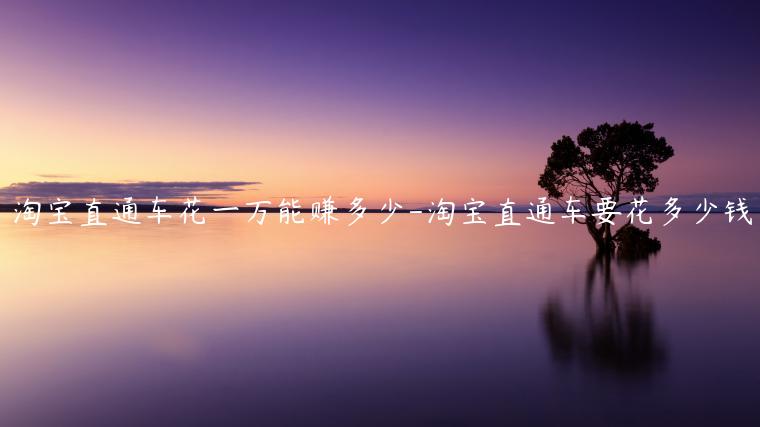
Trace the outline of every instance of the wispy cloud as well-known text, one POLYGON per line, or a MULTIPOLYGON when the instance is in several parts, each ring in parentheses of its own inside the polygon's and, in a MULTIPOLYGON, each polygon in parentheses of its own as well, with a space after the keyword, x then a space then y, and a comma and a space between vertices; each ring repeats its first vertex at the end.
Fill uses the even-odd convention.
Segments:
POLYGON ((163 199, 179 199, 192 195, 197 195, 209 199, 221 199, 232 193, 250 189, 246 187, 262 184, 256 181, 148 181, 126 182, 75 182, 34 181, 11 184, 5 187, 0 187, 0 200, 10 202, 25 198, 47 199, 64 198, 72 201, 96 198, 104 201, 121 199, 125 197, 132 197, 136 200, 149 200, 158 196, 163 199))
POLYGON ((274 199, 302 199, 306 200, 315 199, 322 199, 328 197, 332 197, 333 200, 343 199, 347 199, 347 196, 322 195, 302 196, 304 195, 270 195, 269 198, 274 199))
POLYGON ((703 204, 706 198, 708 203, 712 203, 722 208, 730 201, 736 203, 739 198, 744 198, 750 209, 755 210, 760 209, 760 192, 709 192, 707 193, 697 193, 687 194, 665 195, 647 196, 646 198, 649 202, 650 206, 658 206, 663 208, 670 197, 674 197, 678 199, 677 205, 684 206, 687 210, 695 210, 699 204, 703 204))
POLYGON ((38 174, 37 176, 44 179, 70 179, 77 178, 77 176, 72 174, 38 174))

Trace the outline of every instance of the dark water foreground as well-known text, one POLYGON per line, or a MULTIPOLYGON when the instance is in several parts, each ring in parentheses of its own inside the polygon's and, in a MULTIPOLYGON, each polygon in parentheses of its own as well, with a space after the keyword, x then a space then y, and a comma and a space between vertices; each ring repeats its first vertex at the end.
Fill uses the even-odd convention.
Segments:
POLYGON ((246 222, 246 215, 214 215, 204 227, 110 225, 103 230, 13 225, 11 215, 0 215, 0 426, 173 425, 384 425, 760 425, 760 231, 747 225, 728 224, 717 216, 697 226, 689 216, 667 228, 652 227, 664 247, 655 257, 635 262, 594 259, 592 243, 581 227, 528 225, 507 230, 490 227, 429 225, 424 219, 404 215, 383 226, 375 216, 350 228, 309 224, 301 228, 268 223, 261 227, 246 222))

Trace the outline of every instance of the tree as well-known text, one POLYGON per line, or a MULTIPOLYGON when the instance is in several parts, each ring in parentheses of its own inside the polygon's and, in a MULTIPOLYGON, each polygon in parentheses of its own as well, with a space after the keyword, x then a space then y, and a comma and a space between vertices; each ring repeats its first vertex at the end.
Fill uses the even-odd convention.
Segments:
POLYGON ((613 234, 612 227, 606 223, 597 224, 597 218, 591 214, 602 199, 608 197, 615 203, 617 208, 630 204, 631 200, 620 201, 622 197, 638 195, 653 191, 660 181, 653 174, 660 164, 673 156, 675 152, 664 137, 657 137, 653 131, 654 124, 650 123, 643 125, 624 121, 613 125, 605 123, 594 128, 587 128, 580 133, 575 142, 570 136, 565 136, 553 143, 544 171, 539 178, 538 184, 547 191, 549 198, 566 209, 565 197, 575 197, 583 206, 582 210, 583 218, 577 222, 585 225, 596 244, 599 252, 611 253, 615 250, 616 234, 630 225, 623 227, 613 234))

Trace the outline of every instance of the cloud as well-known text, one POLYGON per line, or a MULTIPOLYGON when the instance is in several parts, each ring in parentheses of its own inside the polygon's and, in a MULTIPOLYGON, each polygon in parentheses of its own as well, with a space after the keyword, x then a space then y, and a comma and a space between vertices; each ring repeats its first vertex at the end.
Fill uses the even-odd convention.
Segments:
POLYGON ((303 199, 307 200, 308 199, 321 199, 329 197, 332 197, 333 200, 342 199, 346 199, 346 196, 322 195, 303 196, 301 195, 270 195, 269 198, 274 199, 303 199))
POLYGON ((760 206, 760 192, 709 192, 705 193, 680 194, 668 195, 645 196, 651 206, 663 209, 667 201, 670 197, 674 197, 678 199, 677 205, 682 206, 689 211, 695 211, 699 204, 702 204, 706 198, 708 203, 712 203, 716 205, 720 208, 724 208, 729 201, 736 203, 740 197, 746 199, 745 202, 752 211, 757 210, 760 206))
POLYGON ((51 200, 58 197, 72 201, 96 198, 104 201, 113 200, 120 200, 126 197, 131 197, 135 200, 151 200, 157 196, 162 199, 180 199, 193 195, 202 196, 207 199, 221 199, 233 192, 249 190, 245 187, 262 184, 255 181, 211 181, 207 182, 195 181, 147 181, 125 182, 51 182, 47 181, 37 182, 32 182, 14 183, 5 187, 0 187, 0 200, 13 201, 26 198, 51 200))
POLYGON ((69 179, 76 178, 76 176, 75 175, 67 174, 38 174, 37 176, 41 178, 48 179, 69 179))

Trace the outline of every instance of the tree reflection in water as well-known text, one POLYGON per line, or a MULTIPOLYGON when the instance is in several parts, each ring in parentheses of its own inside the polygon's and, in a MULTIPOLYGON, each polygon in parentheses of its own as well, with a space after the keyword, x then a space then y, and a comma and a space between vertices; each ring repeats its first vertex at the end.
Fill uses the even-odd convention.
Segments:
POLYGON ((648 376, 662 366, 665 359, 665 350, 656 333, 651 302, 641 296, 633 279, 633 271, 648 266, 648 258, 626 259, 607 256, 595 256, 588 264, 582 308, 578 310, 567 309, 558 295, 550 296, 542 310, 543 324, 554 360, 567 365, 577 360, 582 366, 596 371, 630 377, 648 376), (626 291, 622 296, 616 286, 616 279, 627 279, 626 291))

